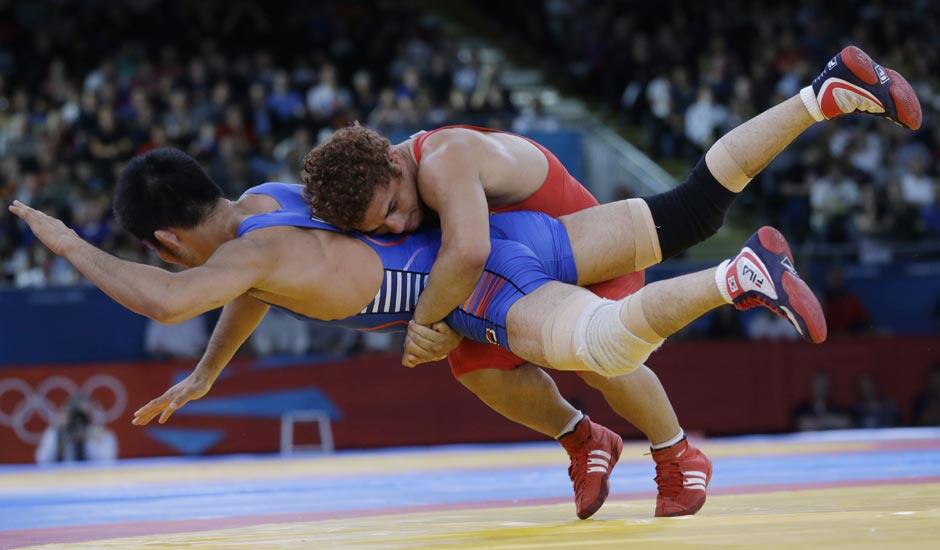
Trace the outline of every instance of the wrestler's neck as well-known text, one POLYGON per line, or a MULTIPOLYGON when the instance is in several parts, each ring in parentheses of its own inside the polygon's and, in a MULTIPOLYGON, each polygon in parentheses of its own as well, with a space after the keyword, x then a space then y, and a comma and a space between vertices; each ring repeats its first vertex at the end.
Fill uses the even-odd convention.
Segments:
POLYGON ((224 243, 237 238, 239 227, 244 220, 253 215, 269 211, 268 205, 259 201, 244 201, 235 202, 222 198, 217 204, 210 215, 200 226, 195 239, 197 247, 210 255, 224 243))
POLYGON ((402 177, 403 181, 408 181, 415 182, 418 169, 417 161, 414 155, 412 144, 414 140, 410 139, 402 143, 391 146, 390 151, 395 162, 402 171, 402 177))

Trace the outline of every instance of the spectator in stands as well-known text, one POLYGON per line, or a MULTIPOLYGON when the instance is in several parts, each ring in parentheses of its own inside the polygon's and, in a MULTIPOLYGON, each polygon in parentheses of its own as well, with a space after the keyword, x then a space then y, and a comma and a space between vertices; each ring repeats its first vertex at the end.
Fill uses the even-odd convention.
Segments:
POLYGON ((824 238, 827 242, 838 243, 848 242, 850 237, 850 228, 849 224, 852 215, 859 206, 860 195, 858 184, 846 172, 839 162, 830 165, 828 171, 821 177, 810 183, 810 201, 813 211, 812 224, 818 235, 824 238))
POLYGON ((714 101, 714 95, 711 89, 703 85, 699 90, 697 99, 687 110, 685 116, 685 133, 687 138, 699 148, 699 155, 706 150, 715 140, 717 132, 723 125, 727 116, 727 109, 714 101))
POLYGON ((933 365, 928 373, 926 385, 924 389, 917 397, 915 401, 913 413, 913 421, 916 426, 940 426, 940 362, 933 365))
POLYGON ((251 336, 250 341, 252 348, 258 356, 285 355, 303 355, 310 349, 310 337, 308 331, 307 322, 297 319, 279 308, 271 308, 251 336))
POLYGON ((145 329, 144 348, 150 357, 158 359, 187 358, 199 358, 205 350, 209 337, 205 319, 202 315, 189 320, 173 324, 164 324, 149 319, 145 329))
POLYGON ((864 333, 872 330, 873 324, 869 312, 857 295, 845 287, 844 278, 844 273, 840 265, 834 264, 827 271, 823 305, 828 325, 830 337, 864 333))
POLYGON ((811 396, 810 400, 797 408, 793 415, 797 431, 813 431, 835 429, 844 429, 852 427, 852 420, 850 415, 845 411, 834 406, 831 402, 830 392, 831 388, 831 381, 828 373, 820 371, 814 374, 811 385, 811 396))
POLYGON ((792 326, 783 318, 764 310, 760 310, 754 312, 746 323, 746 330, 748 337, 752 340, 777 341, 796 341, 800 339, 800 336, 792 330, 792 326))
POLYGON ((526 106, 519 115, 513 120, 512 129, 514 132, 523 134, 529 132, 535 131, 540 132, 552 132, 560 129, 560 122, 554 117, 545 113, 544 106, 539 98, 534 98, 530 105, 526 106))
MULTIPOLYGON (((928 45, 937 32, 936 6, 926 1, 901 5, 867 4, 864 10, 845 0, 762 3, 727 0, 705 3, 665 2, 650 9, 643 3, 609 0, 533 3, 520 0, 477 0, 507 32, 524 33, 545 60, 548 71, 561 71, 571 86, 594 98, 643 132, 634 134, 645 139, 645 148, 657 159, 694 163, 701 149, 718 132, 794 93, 812 77, 808 70, 848 43, 857 43, 898 64, 906 48, 926 52, 904 68, 916 90, 928 99, 938 87, 933 66, 940 64, 938 50, 928 45), (693 151, 681 146, 667 121, 671 111, 685 116, 684 133, 694 145, 693 151), (697 90, 698 98, 683 99, 684 90, 697 90)), ((852 128, 845 126, 836 131, 822 167, 805 175, 826 178, 832 163, 845 164, 840 169, 859 186, 869 211, 867 217, 854 217, 855 200, 840 193, 814 205, 816 239, 853 246, 865 241, 915 241, 925 238, 923 222, 932 192, 927 183, 940 177, 940 129, 926 129, 910 144, 927 163, 913 160, 907 154, 884 156, 889 140, 897 138, 883 127, 860 122, 852 128)), ((776 193, 753 196, 755 218, 774 217, 776 193)), ((803 195, 813 186, 809 180, 788 180, 788 191, 803 195)), ((924 100, 927 117, 936 115, 940 101, 924 100)), ((793 151, 813 146, 806 140, 793 151)), ((773 169, 760 176, 772 180, 773 169)), ((796 209, 787 216, 802 216, 796 209)))
POLYGON ((94 420, 97 405, 89 397, 77 394, 72 396, 57 418, 43 433, 35 454, 36 462, 40 464, 82 462, 111 461, 117 458, 118 450, 117 439, 113 432, 94 420))
POLYGON ((897 426, 899 419, 899 412, 896 404, 890 398, 879 395, 874 379, 869 373, 859 377, 856 382, 857 395, 855 404, 852 408, 856 426, 860 428, 880 428, 897 426))
MULTIPOLYGON (((15 199, 43 207, 63 218, 85 237, 113 252, 110 244, 122 242, 111 233, 112 221, 107 202, 115 172, 130 156, 163 146, 176 146, 195 155, 232 199, 247 186, 267 180, 295 181, 299 168, 297 161, 322 137, 352 120, 371 121, 385 131, 413 132, 426 127, 454 123, 509 125, 516 113, 501 82, 500 64, 489 57, 483 64, 471 48, 456 52, 435 23, 407 8, 372 5, 377 28, 366 28, 358 10, 340 10, 338 0, 293 6, 291 10, 253 0, 235 5, 217 0, 199 3, 205 14, 223 15, 221 24, 205 26, 203 21, 153 3, 36 3, 28 9, 0 4, 6 37, 32 36, 36 20, 58 28, 41 52, 28 40, 0 41, 0 191, 7 203, 15 199), (141 19, 179 30, 171 46, 162 37, 134 31, 141 19), (320 36, 309 29, 329 29, 320 36)), ((76 281, 73 273, 32 254, 29 234, 4 212, 0 212, 0 262, 3 282, 29 286, 76 281)))

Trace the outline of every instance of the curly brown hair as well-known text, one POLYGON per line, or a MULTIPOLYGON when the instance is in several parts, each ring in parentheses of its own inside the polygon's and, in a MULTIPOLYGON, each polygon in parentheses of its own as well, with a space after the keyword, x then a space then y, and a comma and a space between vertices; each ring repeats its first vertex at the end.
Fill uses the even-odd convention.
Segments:
POLYGON ((338 130, 327 140, 310 151, 305 158, 301 178, 305 186, 304 194, 314 213, 322 219, 342 229, 352 229, 362 221, 378 186, 388 184, 393 178, 401 177, 402 173, 389 159, 390 142, 378 133, 356 124, 338 130))

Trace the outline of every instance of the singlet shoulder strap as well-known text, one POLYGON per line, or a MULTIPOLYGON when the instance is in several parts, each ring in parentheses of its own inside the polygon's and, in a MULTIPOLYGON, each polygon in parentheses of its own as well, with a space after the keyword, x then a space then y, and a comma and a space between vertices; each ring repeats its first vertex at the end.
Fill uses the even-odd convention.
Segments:
POLYGON ((415 135, 413 143, 413 153, 415 157, 416 163, 420 164, 421 160, 423 144, 430 136, 439 131, 447 129, 461 128, 485 133, 499 133, 503 131, 494 129, 470 125, 451 125, 441 127, 428 131, 422 131, 415 135))
POLYGON ((294 184, 287 184, 276 182, 270 182, 247 189, 243 195, 265 195, 275 199, 280 204, 280 209, 272 212, 262 213, 250 216, 241 223, 238 230, 239 237, 249 232, 269 227, 280 226, 289 226, 343 233, 340 229, 312 215, 306 202, 303 197, 302 186, 294 184))

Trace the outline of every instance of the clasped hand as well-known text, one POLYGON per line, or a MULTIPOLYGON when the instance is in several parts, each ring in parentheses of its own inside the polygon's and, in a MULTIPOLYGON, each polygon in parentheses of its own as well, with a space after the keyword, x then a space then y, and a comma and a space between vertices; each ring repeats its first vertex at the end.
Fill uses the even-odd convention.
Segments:
POLYGON ((456 348, 462 337, 454 331, 443 321, 435 323, 429 327, 410 321, 405 340, 402 361, 403 365, 410 368, 424 363, 442 360, 447 356, 449 352, 456 348))

